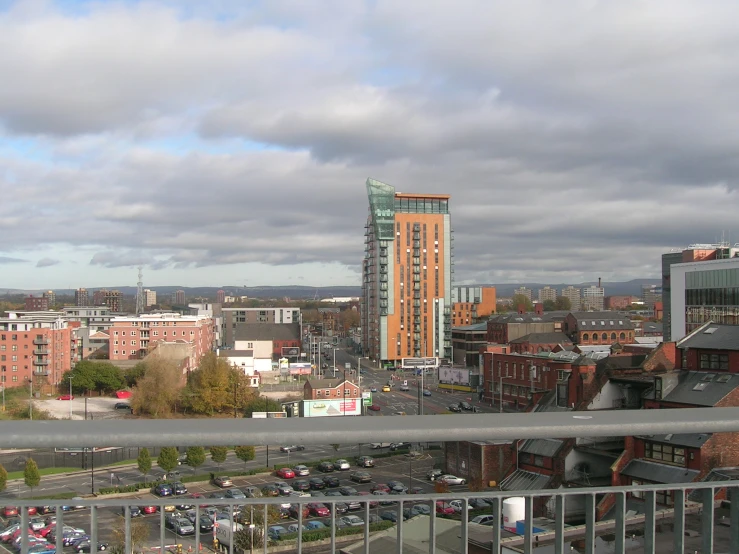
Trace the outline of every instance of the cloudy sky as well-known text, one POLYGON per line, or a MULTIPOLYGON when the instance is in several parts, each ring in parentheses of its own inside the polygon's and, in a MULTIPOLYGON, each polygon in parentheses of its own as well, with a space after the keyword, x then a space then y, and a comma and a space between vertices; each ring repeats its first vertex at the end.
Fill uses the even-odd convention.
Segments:
POLYGON ((732 0, 575 0, 457 1, 383 0, 239 0, 136 2, 0 1, 0 287, 39 288, 136 284, 136 265, 143 264, 145 284, 199 286, 281 284, 358 285, 367 207, 365 179, 372 176, 405 192, 450 193, 458 283, 558 282, 659 277, 660 253, 689 243, 739 239, 735 177, 739 174, 739 3, 732 0))

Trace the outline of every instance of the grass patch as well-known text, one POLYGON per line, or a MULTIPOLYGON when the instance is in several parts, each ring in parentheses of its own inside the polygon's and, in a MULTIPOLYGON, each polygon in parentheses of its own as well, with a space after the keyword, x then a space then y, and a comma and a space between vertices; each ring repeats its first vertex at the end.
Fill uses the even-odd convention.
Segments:
MULTIPOLYGON (((39 473, 42 477, 46 475, 51 475, 81 471, 80 468, 49 468, 39 469, 39 473)), ((8 480, 20 479, 24 479, 24 471, 15 471, 11 472, 8 472, 8 480)))
POLYGON ((72 491, 69 492, 59 493, 51 495, 46 495, 39 497, 32 497, 32 499, 45 500, 61 500, 70 499, 76 497, 80 497, 79 493, 72 491))

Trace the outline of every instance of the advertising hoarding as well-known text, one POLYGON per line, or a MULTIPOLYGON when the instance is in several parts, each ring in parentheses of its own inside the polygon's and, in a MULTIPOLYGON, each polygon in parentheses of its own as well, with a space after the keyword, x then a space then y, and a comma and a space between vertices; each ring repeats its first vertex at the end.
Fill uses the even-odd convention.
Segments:
POLYGON ((251 418, 286 418, 288 413, 284 412, 253 412, 251 418))
POLYGON ((312 365, 307 362, 301 362, 299 363, 293 363, 289 364, 289 373, 292 375, 310 375, 312 371, 312 365))
POLYGON ((302 417, 323 417, 361 415, 361 399, 357 398, 342 400, 302 400, 302 417))
POLYGON ((401 367, 405 369, 410 368, 417 368, 426 367, 424 368, 438 367, 438 358, 433 357, 431 358, 402 358, 401 363, 401 367))
POLYGON ((365 406, 369 406, 373 404, 372 397, 372 392, 370 391, 363 391, 362 394, 363 405, 365 406))
POLYGON ((281 350, 281 355, 284 357, 299 357, 300 355, 300 347, 282 347, 281 350))
POLYGON ((470 370, 462 368, 456 368, 445 366, 441 366, 438 371, 440 383, 450 384, 469 385, 470 381, 470 370))

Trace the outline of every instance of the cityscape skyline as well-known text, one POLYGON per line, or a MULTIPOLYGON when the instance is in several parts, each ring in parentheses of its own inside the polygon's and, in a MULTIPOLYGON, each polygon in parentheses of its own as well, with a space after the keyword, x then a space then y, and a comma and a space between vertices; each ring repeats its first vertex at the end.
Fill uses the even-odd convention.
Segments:
POLYGON ((739 81, 733 26, 739 7, 730 3, 708 6, 687 2, 623 3, 582 2, 559 5, 537 0, 522 4, 469 1, 462 7, 353 0, 305 10, 291 2, 195 4, 20 0, 0 2, 0 33, 6 45, 0 63, 5 85, 0 96, 0 214, 5 238, 0 254, 6 287, 47 288, 120 285, 122 272, 144 266, 145 284, 214 285, 220 283, 346 285, 359 284, 366 213, 363 184, 369 176, 403 190, 452 195, 456 283, 619 281, 660 276, 661 254, 697 242, 736 241, 734 174, 733 82, 739 81))

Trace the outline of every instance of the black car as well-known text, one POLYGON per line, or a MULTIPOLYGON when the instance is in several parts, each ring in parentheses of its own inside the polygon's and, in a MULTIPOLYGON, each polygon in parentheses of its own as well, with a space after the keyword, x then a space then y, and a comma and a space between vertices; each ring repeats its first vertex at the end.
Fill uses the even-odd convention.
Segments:
POLYGON ((326 484, 323 479, 318 477, 315 477, 308 480, 309 485, 311 490, 321 490, 325 488, 326 484))
POLYGON ((199 519, 199 526, 201 532, 212 532, 214 522, 209 516, 205 515, 201 515, 199 519))
POLYGON ((188 489, 186 487, 182 482, 178 481, 172 485, 172 487, 175 495, 183 495, 188 493, 188 489))
POLYGON ((390 450, 394 451, 400 449, 408 449, 411 447, 411 443, 407 442, 401 442, 397 443, 391 443, 390 448, 390 450))
POLYGON ((114 409, 119 410, 126 410, 131 411, 132 409, 131 405, 128 403, 123 402, 119 402, 114 405, 114 409))
POLYGON ((463 410, 468 411, 472 411, 473 409, 472 405, 465 401, 462 401, 459 403, 459 407, 463 410))
POLYGON ((470 506, 474 509, 485 509, 490 508, 491 504, 481 498, 471 498, 468 502, 469 506, 470 506))
POLYGON ((337 477, 333 476, 326 476, 323 478, 324 484, 325 482, 326 487, 332 488, 339 487, 340 485, 340 481, 337 477))
MULTIPOLYGON (((76 552, 87 553, 91 552, 91 544, 89 540, 85 540, 80 542, 74 547, 76 552)), ((97 547, 97 551, 103 551, 107 550, 109 546, 108 543, 102 542, 98 542, 97 547)))
POLYGON ((339 493, 344 496, 354 496, 358 495, 358 491, 353 487, 349 486, 343 486, 339 488, 339 493))
POLYGON ((311 489, 311 487, 309 481, 300 479, 302 480, 297 480, 293 481, 292 486, 294 490, 303 491, 307 491, 311 489))
POLYGON ((386 511, 381 513, 380 514, 380 518, 383 520, 390 521, 394 523, 396 523, 398 519, 398 517, 397 512, 393 511, 386 511))
POLYGON ((460 413, 462 411, 461 407, 457 404, 453 404, 448 406, 448 410, 452 412, 460 413))
POLYGON ((334 464, 330 462, 324 461, 326 462, 321 462, 317 467, 318 470, 324 473, 329 473, 334 471, 335 469, 334 464))
POLYGON ((402 482, 393 480, 394 481, 388 481, 387 485, 390 489, 390 494, 404 494, 408 492, 408 487, 404 484, 402 482))

